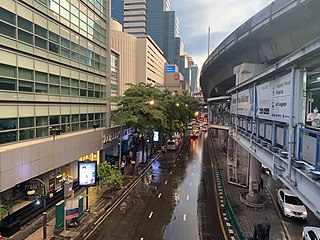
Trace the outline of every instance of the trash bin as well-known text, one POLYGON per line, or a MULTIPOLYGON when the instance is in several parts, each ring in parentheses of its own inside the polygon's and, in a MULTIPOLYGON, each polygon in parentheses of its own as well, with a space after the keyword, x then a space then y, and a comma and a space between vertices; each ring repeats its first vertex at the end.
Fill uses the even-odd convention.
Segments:
POLYGON ((268 223, 267 219, 266 219, 262 221, 258 221, 254 226, 254 232, 253 239, 256 240, 269 240, 269 234, 271 227, 269 222, 268 223))

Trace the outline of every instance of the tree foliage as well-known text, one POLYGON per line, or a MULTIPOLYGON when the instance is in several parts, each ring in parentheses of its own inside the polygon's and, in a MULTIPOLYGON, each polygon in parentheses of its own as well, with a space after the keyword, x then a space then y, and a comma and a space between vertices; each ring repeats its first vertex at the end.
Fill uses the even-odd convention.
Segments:
POLYGON ((7 208, 4 204, 0 203, 0 220, 4 218, 7 212, 7 208))
POLYGON ((111 190, 121 188, 123 183, 123 177, 118 169, 113 165, 106 161, 98 165, 98 169, 99 183, 101 186, 104 186, 111 190))
POLYGON ((157 129, 163 133, 170 134, 173 132, 181 132, 185 127, 187 120, 193 118, 194 113, 198 107, 198 103, 196 99, 190 96, 185 91, 182 95, 174 94, 167 89, 163 91, 149 84, 140 83, 136 85, 132 85, 125 91, 124 96, 111 97, 113 98, 109 99, 113 102, 117 102, 119 106, 115 119, 115 123, 121 125, 126 125, 129 127, 137 129, 144 135, 148 135, 152 134, 152 130, 157 129), (150 104, 151 100, 154 104, 150 104))

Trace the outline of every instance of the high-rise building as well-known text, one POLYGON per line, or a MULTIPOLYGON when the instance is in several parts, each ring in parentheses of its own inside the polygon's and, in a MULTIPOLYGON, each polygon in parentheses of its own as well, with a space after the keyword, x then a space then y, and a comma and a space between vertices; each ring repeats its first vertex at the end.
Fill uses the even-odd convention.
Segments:
POLYGON ((25 200, 27 191, 31 186, 29 180, 36 177, 42 180, 52 193, 59 191, 63 180, 67 177, 74 179, 78 178, 77 168, 79 159, 97 160, 102 159, 103 148, 112 141, 103 140, 103 135, 107 134, 106 128, 100 128, 109 125, 108 116, 110 111, 106 99, 110 96, 109 57, 109 0, 82 0, 72 1, 62 0, 58 1, 52 0, 5 0, 0 3, 0 152, 1 165, 0 170, 0 202, 11 208, 11 214, 15 213, 15 202, 25 200))

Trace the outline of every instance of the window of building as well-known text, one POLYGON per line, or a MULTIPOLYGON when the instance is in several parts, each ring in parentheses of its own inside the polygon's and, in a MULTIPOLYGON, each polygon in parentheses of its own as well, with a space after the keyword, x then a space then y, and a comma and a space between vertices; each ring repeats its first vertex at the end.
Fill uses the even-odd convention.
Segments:
POLYGON ((49 42, 49 51, 59 54, 60 52, 60 47, 58 45, 51 42, 49 42))
POLYGON ((20 81, 19 82, 19 91, 30 92, 34 92, 34 84, 32 82, 20 81))
POLYGON ((16 129, 17 127, 17 118, 14 118, 10 119, 0 119, 0 132, 1 130, 5 130, 16 129))
POLYGON ((64 95, 70 95, 70 88, 68 87, 61 87, 61 94, 64 95))
POLYGON ((70 86, 70 78, 62 77, 61 78, 61 84, 66 86, 70 86))
POLYGON ((18 27, 30 32, 33 33, 33 23, 29 21, 28 20, 23 18, 19 16, 18 17, 18 27))
POLYGON ((23 140, 32 139, 35 137, 35 130, 33 129, 27 129, 23 130, 19 130, 19 140, 23 140))
POLYGON ((82 130, 87 129, 87 122, 84 122, 80 123, 80 129, 82 130))
POLYGON ((49 93, 54 94, 60 94, 60 87, 55 85, 49 85, 49 93))
POLYGON ((16 28, 4 23, 0 22, 0 34, 2 34, 12 38, 16 38, 16 28))
POLYGON ((49 74, 49 82, 52 83, 56 84, 60 84, 60 76, 56 75, 49 74))
POLYGON ((41 38, 37 37, 35 37, 35 44, 36 46, 46 50, 48 49, 48 41, 45 40, 41 38))
POLYGON ((33 71, 28 69, 20 68, 18 70, 18 75, 20 79, 34 80, 32 79, 34 79, 33 75, 33 71))
POLYGON ((62 115, 61 118, 61 123, 69 123, 70 121, 70 115, 62 115))
POLYGON ((71 86, 75 87, 79 87, 79 81, 75 79, 71 79, 71 86))
POLYGON ((9 79, 3 78, 0 77, 0 90, 9 90, 16 91, 16 87, 17 83, 16 83, 17 81, 13 79, 9 79))
POLYGON ((39 82, 48 82, 48 74, 46 73, 36 71, 35 74, 35 80, 39 82))
POLYGON ((87 114, 81 114, 80 117, 80 121, 86 121, 87 119, 87 114))
POLYGON ((55 115, 57 116, 50 116, 50 125, 56 124, 60 124, 60 115, 55 115))
POLYGON ((79 114, 73 114, 71 118, 72 122, 79 122, 79 114))
POLYGON ((13 142, 17 141, 17 131, 10 131, 8 132, 3 132, 1 133, 0 131, 0 144, 6 143, 13 142))
POLYGON ((35 24, 35 34, 42 37, 46 39, 48 38, 48 31, 44 28, 40 26, 35 24))
POLYGON ((15 14, 5 9, 0 7, 0 19, 4 21, 12 24, 15 25, 16 21, 14 20, 16 20, 15 16, 16 16, 15 14))
POLYGON ((68 39, 61 37, 61 45, 69 49, 70 49, 70 41, 68 39))
POLYGON ((79 130, 79 123, 75 123, 71 125, 72 131, 75 131, 79 130))
POLYGON ((48 136, 49 135, 48 132, 48 127, 45 127, 41 128, 37 128, 36 131, 36 136, 37 138, 40 137, 48 136))
POLYGON ((29 44, 33 45, 33 35, 22 30, 18 30, 18 38, 19 40, 29 44))
POLYGON ((58 44, 60 43, 60 39, 59 35, 58 35, 54 33, 49 31, 49 40, 55 43, 59 43, 58 44))
POLYGON ((80 89, 80 96, 86 97, 87 95, 87 90, 83 89, 80 89))
POLYGON ((16 67, 11 66, 2 64, 0 64, 0 75, 2 76, 11 77, 15 78, 17 74, 16 73, 16 67))
POLYGON ((23 128, 34 127, 34 117, 26 117, 22 118, 19 118, 19 128, 23 128))
POLYGON ((48 125, 48 117, 46 116, 42 116, 44 117, 36 117, 36 126, 44 126, 48 125))
POLYGON ((45 84, 36 83, 35 86, 35 92, 40 93, 48 93, 48 86, 49 85, 45 84))
POLYGON ((71 95, 75 96, 79 96, 79 89, 75 88, 71 88, 71 95))

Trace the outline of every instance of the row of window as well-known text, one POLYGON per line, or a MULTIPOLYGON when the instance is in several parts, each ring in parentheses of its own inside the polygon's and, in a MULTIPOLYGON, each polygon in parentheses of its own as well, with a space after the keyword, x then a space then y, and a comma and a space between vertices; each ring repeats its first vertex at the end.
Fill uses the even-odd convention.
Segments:
POLYGON ((6 21, 4 22, 0 21, 0 33, 9 37, 17 39, 28 44, 34 45, 45 50, 55 53, 72 60, 89 66, 100 70, 105 71, 106 67, 106 58, 82 46, 56 34, 38 25, 33 23, 28 20, 18 16, 18 28, 16 28, 16 15, 0 7, 0 20, 6 21))
POLYGON ((90 114, 84 114, 62 115, 38 117, 32 117, 5 119, 0 119, 0 144, 14 142, 48 136, 50 135, 50 131, 52 128, 61 130, 61 133, 65 133, 93 128, 93 124, 100 124, 101 127, 105 125, 104 119, 105 115, 104 113, 92 113, 90 114))
MULTIPOLYGON (((60 15, 77 26, 84 31, 88 33, 99 41, 100 41, 105 44, 106 44, 106 30, 98 24, 98 21, 95 21, 88 16, 66 0, 62 0, 60 1, 60 5, 53 0, 49 2, 46 0, 39 0, 40 2, 44 4, 51 10, 60 15)), ((94 15, 92 12, 90 15, 94 15)), ((100 18, 99 21, 101 21, 100 18)))

